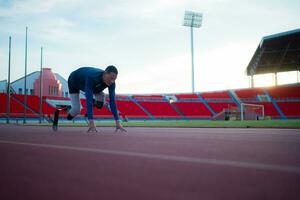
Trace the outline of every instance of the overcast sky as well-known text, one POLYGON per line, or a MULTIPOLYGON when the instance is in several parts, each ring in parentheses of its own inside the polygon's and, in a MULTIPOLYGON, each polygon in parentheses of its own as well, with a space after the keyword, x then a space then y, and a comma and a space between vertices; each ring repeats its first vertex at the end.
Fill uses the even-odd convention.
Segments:
MULTIPOLYGON (((201 28, 194 30, 195 72, 195 88, 198 92, 224 89, 248 87, 248 78, 244 72, 262 37, 268 35, 300 28, 300 0, 294 0, 168 0, 64 0, 0 0, 0 80, 7 79, 8 51, 8 37, 12 35, 12 59, 11 80, 24 76, 24 51, 25 27, 29 26, 28 37, 28 73, 39 70, 40 64, 40 47, 44 46, 44 67, 50 67, 56 73, 60 74, 67 79, 68 75, 74 70, 81 66, 94 66, 103 68, 111 64, 117 66, 119 70, 119 76, 117 80, 117 93, 174 93, 191 92, 191 71, 190 30, 182 25, 185 9, 203 13, 203 23, 201 28)), ((289 74, 281 81, 292 82, 296 80, 296 74, 289 74)), ((272 83, 271 77, 256 80, 258 84, 272 83)))

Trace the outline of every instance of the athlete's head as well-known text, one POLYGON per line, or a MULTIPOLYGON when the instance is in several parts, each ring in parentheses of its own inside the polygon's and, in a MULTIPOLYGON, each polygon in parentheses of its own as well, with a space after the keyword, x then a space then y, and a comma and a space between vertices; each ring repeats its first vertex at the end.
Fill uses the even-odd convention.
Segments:
POLYGON ((105 69, 105 70, 103 74, 103 82, 107 85, 109 86, 114 83, 117 78, 118 72, 117 68, 115 66, 111 65, 109 66, 105 69))

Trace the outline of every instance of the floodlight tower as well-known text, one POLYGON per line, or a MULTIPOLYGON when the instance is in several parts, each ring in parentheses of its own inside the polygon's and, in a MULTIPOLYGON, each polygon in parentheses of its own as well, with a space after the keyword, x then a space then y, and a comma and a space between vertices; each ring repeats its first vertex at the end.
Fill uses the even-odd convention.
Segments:
POLYGON ((185 13, 183 25, 184 26, 190 27, 191 37, 191 54, 192 72, 192 90, 193 94, 195 92, 194 77, 194 57, 193 40, 193 29, 194 27, 197 28, 201 27, 202 23, 202 13, 200 13, 189 11, 185 11, 185 13))
POLYGON ((41 124, 43 119, 42 108, 42 94, 43 96, 42 92, 43 86, 42 88, 43 80, 42 78, 43 74, 42 70, 43 66, 43 47, 41 47, 40 63, 40 81, 39 79, 40 83, 39 81, 40 85, 39 91, 40 103, 39 101, 40 105, 40 116, 39 123, 41 124))
POLYGON ((7 116, 6 123, 9 124, 10 122, 10 95, 11 97, 10 93, 10 89, 11 85, 10 81, 11 65, 11 35, 9 38, 9 51, 8 68, 8 77, 7 86, 6 90, 7 88, 6 96, 7 94, 6 101, 6 110, 7 116))
POLYGON ((23 122, 25 125, 26 121, 26 117, 27 103, 27 52, 28 36, 28 27, 26 27, 25 45, 25 68, 24 83, 24 111, 23 122))

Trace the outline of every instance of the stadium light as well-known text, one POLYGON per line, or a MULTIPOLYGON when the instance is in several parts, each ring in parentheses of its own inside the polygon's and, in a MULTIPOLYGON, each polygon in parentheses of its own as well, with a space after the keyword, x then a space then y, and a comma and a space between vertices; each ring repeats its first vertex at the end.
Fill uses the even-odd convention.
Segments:
POLYGON ((199 13, 191 11, 185 11, 185 13, 183 25, 184 26, 190 27, 191 37, 191 54, 192 72, 192 90, 193 94, 195 92, 194 77, 194 57, 193 40, 193 28, 197 28, 201 27, 202 23, 202 17, 203 17, 202 13, 199 13))
POLYGON ((6 121, 8 125, 10 122, 10 77, 11 61, 11 35, 9 38, 9 53, 8 68, 8 74, 7 89, 7 95, 6 99, 7 97, 6 106, 7 117, 6 121))
POLYGON ((26 121, 26 117, 27 103, 27 39, 28 27, 26 27, 25 45, 25 69, 24 84, 24 115, 23 122, 25 125, 26 121))
POLYGON ((42 86, 43 82, 42 78, 43 72, 42 74, 43 59, 43 47, 41 47, 41 51, 40 64, 40 81, 39 79, 40 83, 40 86, 39 91, 40 89, 39 93, 40 97, 40 118, 39 122, 41 125, 43 117, 42 110, 42 86))

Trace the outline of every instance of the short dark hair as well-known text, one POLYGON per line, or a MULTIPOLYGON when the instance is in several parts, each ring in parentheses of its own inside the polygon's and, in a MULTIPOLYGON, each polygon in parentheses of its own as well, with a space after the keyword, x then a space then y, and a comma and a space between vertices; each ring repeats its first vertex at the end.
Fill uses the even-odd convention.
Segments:
POLYGON ((111 65, 107 66, 107 68, 105 70, 105 72, 110 73, 112 72, 116 74, 117 75, 118 75, 118 71, 116 67, 112 65, 111 65))

